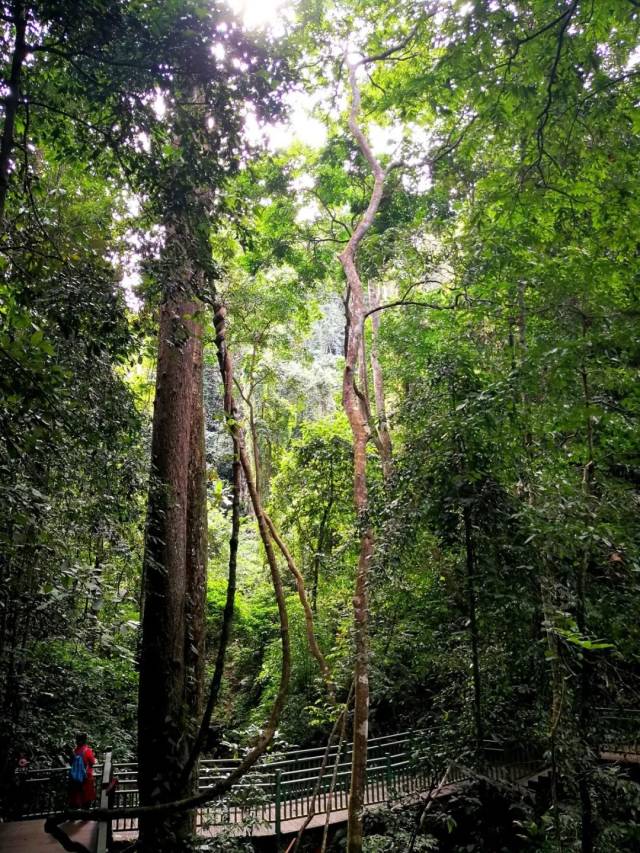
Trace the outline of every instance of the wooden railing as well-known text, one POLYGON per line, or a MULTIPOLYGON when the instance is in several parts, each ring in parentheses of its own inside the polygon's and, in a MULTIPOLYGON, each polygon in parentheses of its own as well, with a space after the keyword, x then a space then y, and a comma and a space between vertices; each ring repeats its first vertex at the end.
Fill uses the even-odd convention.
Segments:
MULTIPOLYGON (((98 801, 100 808, 107 808, 111 805, 112 799, 113 769, 112 754, 112 750, 107 750, 105 754, 102 771, 100 788, 97 789, 98 795, 98 801)), ((96 853, 106 853, 111 846, 112 836, 112 822, 103 822, 99 822, 96 846, 96 853)))
MULTIPOLYGON (((12 787, 7 791, 6 800, 3 804, 3 818, 10 820, 42 818, 65 809, 68 805, 69 767, 50 768, 19 770, 15 771, 12 787)), ((97 790, 101 783, 103 772, 103 763, 98 763, 93 767, 97 790)))
MULTIPOLYGON (((305 818, 311 812, 341 811, 347 808, 351 770, 351 745, 347 745, 338 753, 337 747, 331 747, 324 775, 318 781, 326 748, 299 750, 269 757, 245 776, 224 799, 214 802, 197 811, 197 825, 204 831, 211 826, 222 826, 271 824, 278 835, 282 824, 288 821, 305 818)), ((379 804, 428 790, 436 785, 439 775, 422 753, 420 732, 406 732, 370 740, 367 763, 367 783, 365 800, 367 805, 379 804)), ((520 750, 509 755, 509 765, 500 764, 495 745, 490 745, 481 772, 493 779, 515 779, 535 773, 543 764, 541 757, 530 751, 520 750)), ((116 807, 133 806, 139 803, 135 763, 115 764, 114 773, 119 782, 112 801, 116 807)), ((201 761, 199 787, 202 791, 225 776, 238 765, 240 759, 208 760, 201 761)), ((114 820, 113 833, 134 833, 137 828, 136 818, 114 820)), ((470 772, 465 766, 453 766, 448 775, 448 784, 454 784, 470 777, 470 772)))
MULTIPOLYGON (((324 775, 319 779, 326 748, 294 749, 264 757, 226 796, 197 811, 197 823, 203 833, 210 827, 269 824, 277 835, 285 822, 304 818, 311 812, 344 811, 348 806, 352 750, 350 743, 338 750, 337 745, 329 749, 324 775)), ((371 806, 433 789, 441 775, 425 750, 426 734, 420 731, 408 731, 371 739, 368 747, 366 803, 371 806)), ((68 791, 68 767, 39 770, 16 771, 15 784, 4 806, 4 817, 9 820, 39 818, 65 810, 68 791)), ((541 751, 486 742, 479 757, 475 757, 473 773, 459 762, 448 769, 447 784, 456 784, 479 773, 493 780, 514 781, 535 775, 544 767, 541 751)), ((96 784, 101 807, 132 807, 138 805, 137 765, 132 762, 113 762, 111 752, 106 751, 103 763, 95 766, 96 784)), ((601 738, 604 751, 640 754, 640 712, 615 713, 609 709, 599 709, 602 732, 612 732, 601 738)), ((199 790, 205 790, 238 766, 241 758, 201 759, 199 773, 199 790)), ((112 833, 137 833, 137 819, 118 818, 111 824, 100 824, 98 851, 105 851, 112 833)))
POLYGON ((640 754, 640 709, 629 709, 595 708, 596 722, 603 734, 599 739, 602 751, 617 754, 640 754))
MULTIPOLYGON (((295 750, 268 756, 238 783, 230 796, 199 811, 198 825, 241 823, 247 820, 275 822, 275 803, 280 801, 283 820, 303 815, 302 801, 311 797, 325 754, 325 747, 295 750)), ((375 769, 387 755, 396 762, 405 756, 407 746, 416 743, 419 734, 406 732, 370 740, 367 766, 375 776, 375 769)), ((115 763, 113 772, 119 782, 114 797, 114 806, 130 806, 138 803, 137 764, 131 763, 115 763)), ((236 768, 242 759, 204 759, 200 761, 199 789, 204 790, 236 768)), ((351 761, 351 745, 345 747, 340 751, 336 794, 339 798, 348 783, 351 761)), ((322 789, 328 789, 337 755, 337 747, 331 747, 322 785, 322 789)), ((136 825, 136 821, 127 819, 116 823, 113 831, 132 831, 136 825)))

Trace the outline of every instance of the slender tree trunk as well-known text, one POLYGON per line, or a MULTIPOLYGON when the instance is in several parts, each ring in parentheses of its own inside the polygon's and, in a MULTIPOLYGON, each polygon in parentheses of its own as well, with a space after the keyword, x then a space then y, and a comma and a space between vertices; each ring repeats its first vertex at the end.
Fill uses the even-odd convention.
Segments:
MULTIPOLYGON (((591 679, 591 664, 588 649, 583 649, 579 666, 578 711, 579 734, 582 750, 582 765, 579 769, 579 790, 581 809, 581 853, 592 853, 594 846, 593 808, 589 784, 590 783, 592 759, 591 755, 589 731, 591 723, 590 705, 591 679)), ((591 412, 591 392, 585 354, 583 355, 580 370, 585 416, 585 431, 587 446, 587 456, 583 470, 583 489, 585 508, 586 524, 593 524, 591 505, 594 468, 594 446, 593 423, 591 412)), ((592 558, 592 544, 587 538, 581 562, 578 568, 576 591, 576 625, 581 636, 586 637, 588 630, 586 608, 587 580, 592 558)), ((589 325, 587 316, 582 317, 582 330, 583 342, 586 343, 589 325)))
POLYGON ((326 811, 321 848, 321 853, 326 853, 334 794, 335 791, 343 745, 346 739, 348 716, 349 718, 349 707, 353 693, 354 687, 354 683, 352 682, 343 713, 339 740, 335 758, 333 771, 326 801, 326 811))
MULTIPOLYGON (((519 364, 522 375, 528 352, 527 331, 527 307, 525 298, 526 284, 523 280, 517 283, 517 299, 518 307, 517 316, 518 342, 520 351, 519 356, 519 364)), ((531 413, 530 396, 525 383, 522 379, 526 377, 521 375, 521 394, 522 409, 524 421, 524 429, 523 442, 526 455, 530 455, 533 439, 531 431, 531 413)))
POLYGON ((331 702, 335 702, 335 687, 330 669, 316 639, 313 615, 306 591, 303 577, 285 543, 280 536, 271 519, 263 509, 264 517, 271 536, 284 557, 288 567, 296 583, 296 588, 305 617, 305 627, 308 645, 312 655, 316 659, 329 694, 331 702))
POLYGON ((251 766, 250 760, 252 756, 262 754, 274 736, 280 716, 286 701, 291 672, 291 655, 288 617, 284 592, 267 520, 256 487, 251 464, 245 445, 244 435, 233 393, 234 381, 232 359, 226 344, 226 311, 222 303, 216 303, 214 317, 218 361, 224 386, 224 401, 227 424, 236 448, 255 515, 270 571, 279 614, 280 629, 282 648, 282 666, 279 687, 269 718, 256 745, 241 766, 246 765, 251 766))
MULTIPOLYGON (((264 509, 264 497, 260 484, 269 480, 263 480, 262 465, 252 396, 256 386, 252 378, 249 393, 243 394, 238 381, 234 382, 249 412, 249 423, 253 456, 253 480, 259 511, 254 501, 254 511, 262 516, 270 537, 284 557, 288 567, 296 582, 296 588, 304 613, 307 638, 310 651, 318 663, 332 702, 335 698, 335 688, 330 670, 316 640, 313 614, 308 598, 303 577, 285 543, 279 534, 273 522, 264 509)), ((235 437, 234 441, 240 452, 242 439, 235 437)), ((232 393, 230 399, 231 411, 235 406, 232 393)), ((218 320, 224 323, 224 315, 218 314, 218 320)), ((251 363, 255 363, 256 354, 255 347, 251 363)), ((225 367, 227 371, 231 369, 230 363, 225 367)), ((241 437, 241 430, 237 432, 241 437)))
MULTIPOLYGON (((160 313, 159 343, 152 439, 151 472, 144 560, 144 605, 140 665, 138 750, 141 805, 150 805, 193 794, 195 779, 187 779, 181 791, 174 791, 175 780, 180 778, 192 746, 194 722, 200 716, 202 671, 204 656, 204 601, 206 562, 206 504, 202 399, 202 331, 198 316, 202 306, 180 284, 169 291, 160 313)), ((142 815, 140 821, 140 840, 143 850, 156 852, 181 850, 194 827, 195 812, 186 812, 170 816, 142 815)), ((190 280, 189 270, 178 270, 184 280, 190 280)), ((175 233, 169 234, 168 242, 179 239, 175 233)))
POLYGON ((558 759, 558 734, 564 708, 565 688, 560 656, 561 650, 555 625, 557 607, 554 596, 556 582, 552 563, 548 563, 547 571, 543 572, 540 583, 540 591, 543 615, 542 621, 545 628, 551 671, 551 705, 549 735, 550 755, 550 785, 551 803, 555 837, 558 850, 562 850, 562 830, 560 816, 559 784, 560 771, 558 759))
POLYGON ((251 439, 251 443, 254 467, 255 487, 259 498, 262 502, 264 497, 262 479, 262 466, 260 449, 253 402, 248 398, 247 403, 249 410, 249 423, 251 439))
POLYGON ((240 497, 242 481, 242 472, 237 441, 233 438, 234 456, 232 471, 233 492, 232 503, 231 533, 229 541, 229 554, 227 592, 217 653, 206 705, 198 734, 188 761, 183 770, 181 778, 181 785, 187 782, 206 743, 213 712, 217 704, 223 677, 227 650, 230 637, 234 614, 237 571, 237 557, 239 541, 240 513, 240 497))
MULTIPOLYGON (((554 563, 548 562, 540 578, 540 603, 541 611, 533 621, 534 638, 538 632, 540 624, 544 624, 551 672, 550 682, 551 700, 549 735, 551 812, 553 821, 555 840, 558 850, 562 851, 562 828, 559 789, 560 773, 558 744, 560 727, 565 703, 565 683, 562 670, 561 649, 555 627, 557 608, 556 594, 557 582, 554 563)), ((532 463, 533 434, 531 427, 531 407, 530 396, 525 386, 523 369, 528 350, 527 329, 526 282, 518 281, 516 294, 517 310, 509 322, 509 345, 511 357, 511 371, 514 382, 513 414, 515 419, 520 402, 522 423, 521 431, 524 457, 530 467, 532 463), (516 361, 516 345, 514 332, 517 328, 518 336, 518 358, 516 361), (519 377, 516 383, 516 371, 519 377)), ((523 470, 520 476, 520 490, 531 507, 534 502, 534 493, 523 465, 523 470)))
POLYGON ((369 640, 368 571, 374 552, 373 532, 368 516, 368 496, 366 466, 366 449, 370 435, 367 405, 362 393, 357 387, 362 346, 365 305, 363 286, 356 265, 357 249, 373 221, 381 201, 386 174, 372 153, 369 143, 358 125, 360 98, 355 66, 351 66, 349 71, 352 99, 348 126, 373 172, 374 184, 368 206, 339 257, 345 273, 348 289, 345 363, 343 377, 343 406, 352 429, 354 458, 354 501, 360 533, 360 542, 354 598, 355 674, 352 765, 348 815, 348 853, 359 853, 362 849, 362 817, 365 801, 369 708, 369 640))
POLYGON ((294 853, 298 850, 305 832, 316 814, 316 801, 321 790, 324 777, 327 767, 329 756, 336 734, 340 728, 341 735, 338 746, 336 758, 338 762, 343 738, 348 710, 351 701, 353 690, 353 681, 352 683, 346 701, 340 713, 336 719, 334 725, 327 741, 321 765, 319 769, 316 784, 315 784, 308 813, 296 837, 287 848, 286 853, 294 853))
POLYGON ((16 0, 12 8, 12 14, 15 31, 14 44, 10 76, 8 82, 8 92, 4 100, 5 108, 4 126, 0 143, 0 224, 3 222, 9 185, 11 158, 14 144, 15 124, 20 98, 20 89, 23 66, 27 53, 26 37, 27 13, 24 2, 16 0))
POLYGON ((466 560, 466 582, 467 604, 469 619, 469 628, 472 656, 472 667, 474 698, 474 721, 477 751, 481 750, 483 738, 481 680, 479 660, 479 636, 477 623, 475 578, 476 572, 472 524, 470 507, 466 504, 463 508, 463 514, 466 560))
POLYGON ((313 556, 313 571, 311 597, 311 605, 313 613, 317 613, 317 604, 320 567, 327 534, 327 527, 334 501, 333 461, 330 461, 330 483, 328 499, 320 522, 317 543, 315 552, 313 556))

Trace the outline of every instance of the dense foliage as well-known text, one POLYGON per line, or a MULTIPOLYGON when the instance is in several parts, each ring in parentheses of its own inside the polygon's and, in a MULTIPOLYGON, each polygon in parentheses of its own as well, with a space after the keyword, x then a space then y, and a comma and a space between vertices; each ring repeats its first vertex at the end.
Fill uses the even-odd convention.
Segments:
MULTIPOLYGON (((537 800, 475 781, 429 811, 416 836, 414 812, 376 815, 366 825, 365 850, 634 850, 640 836, 638 783, 597 760, 612 725, 637 742, 640 678, 639 203, 640 10, 635 0, 479 0, 439 3, 303 0, 282 15, 282 35, 250 33, 222 3, 187 0, 159 4, 26 2, 2 3, 3 129, 0 166, 0 780, 9 787, 18 753, 40 766, 66 762, 74 731, 85 729, 98 751, 112 744, 122 759, 134 753, 139 630, 157 308, 187 257, 203 308, 208 525, 207 671, 214 669, 227 593, 234 477, 210 306, 224 301, 239 409, 258 495, 302 574, 318 640, 342 703, 350 692, 354 661, 353 593, 363 529, 372 530, 373 555, 368 564, 371 734, 418 728, 427 731, 430 760, 443 772, 450 761, 478 762, 484 740, 525 744, 548 757, 551 784, 537 800), (367 508, 354 507, 354 444, 340 395, 352 306, 339 257, 357 230, 374 194, 374 160, 384 174, 384 188, 356 258, 366 303, 356 391, 368 403, 367 508), (290 125, 283 143, 274 131, 312 102, 307 127, 290 125)), ((280 686, 281 633, 255 510, 243 485, 234 622, 207 748, 219 755, 240 750, 263 725, 280 686)), ((294 665, 277 743, 324 744, 339 711, 310 647, 299 586, 282 561, 294 665)))

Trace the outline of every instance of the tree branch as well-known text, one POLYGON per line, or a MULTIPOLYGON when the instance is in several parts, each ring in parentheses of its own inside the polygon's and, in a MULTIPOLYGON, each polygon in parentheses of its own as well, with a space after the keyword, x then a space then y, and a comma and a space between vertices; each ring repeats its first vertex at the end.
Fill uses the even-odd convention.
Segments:
POLYGON ((217 703, 223 678, 227 647, 229 642, 234 614, 240 519, 240 495, 242 472, 238 443, 236 439, 232 437, 234 453, 233 460, 233 487, 231 533, 229 541, 228 579, 226 598, 215 666, 210 686, 208 700, 198 733, 189 757, 182 771, 180 780, 177 786, 178 791, 186 784, 205 745, 212 716, 217 703))
POLYGON ((417 33, 418 25, 416 25, 405 38, 398 43, 390 47, 386 50, 378 54, 367 56, 360 60, 357 64, 359 66, 381 61, 391 58, 394 54, 399 52, 405 48, 414 38, 417 33))
POLYGON ((269 515, 265 511, 264 516, 273 539, 283 555, 288 567, 296 582, 296 587, 301 605, 304 611, 307 640, 311 654, 315 657, 320 669, 328 691, 332 705, 335 701, 335 686, 330 669, 316 639, 313 616, 306 591, 303 577, 285 543, 279 534, 269 515))
POLYGON ((538 123, 536 134, 538 153, 537 163, 541 162, 544 151, 544 131, 549 119, 551 106, 553 99, 553 88, 555 84, 563 46, 566 31, 575 12, 578 5, 579 0, 573 0, 571 5, 560 19, 562 22, 558 32, 556 49, 547 85, 547 96, 545 104, 542 110, 537 117, 538 123))
POLYGON ((415 300, 398 300, 393 302, 378 306, 364 313, 364 319, 380 311, 396 307, 412 306, 437 310, 456 310, 459 306, 459 301, 463 298, 463 294, 458 294, 452 304, 442 305, 415 300))
POLYGON ((554 27, 571 13, 571 9, 566 9, 564 12, 548 23, 530 35, 517 39, 518 46, 523 45, 537 38, 541 35, 554 27))

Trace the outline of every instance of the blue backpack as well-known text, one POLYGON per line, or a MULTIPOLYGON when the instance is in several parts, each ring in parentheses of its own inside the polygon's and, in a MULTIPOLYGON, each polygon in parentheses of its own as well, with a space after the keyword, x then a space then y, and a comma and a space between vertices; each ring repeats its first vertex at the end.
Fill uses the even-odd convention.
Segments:
POLYGON ((85 762, 84 761, 84 756, 81 752, 74 755, 69 773, 69 777, 72 782, 79 784, 84 783, 87 775, 85 762))

